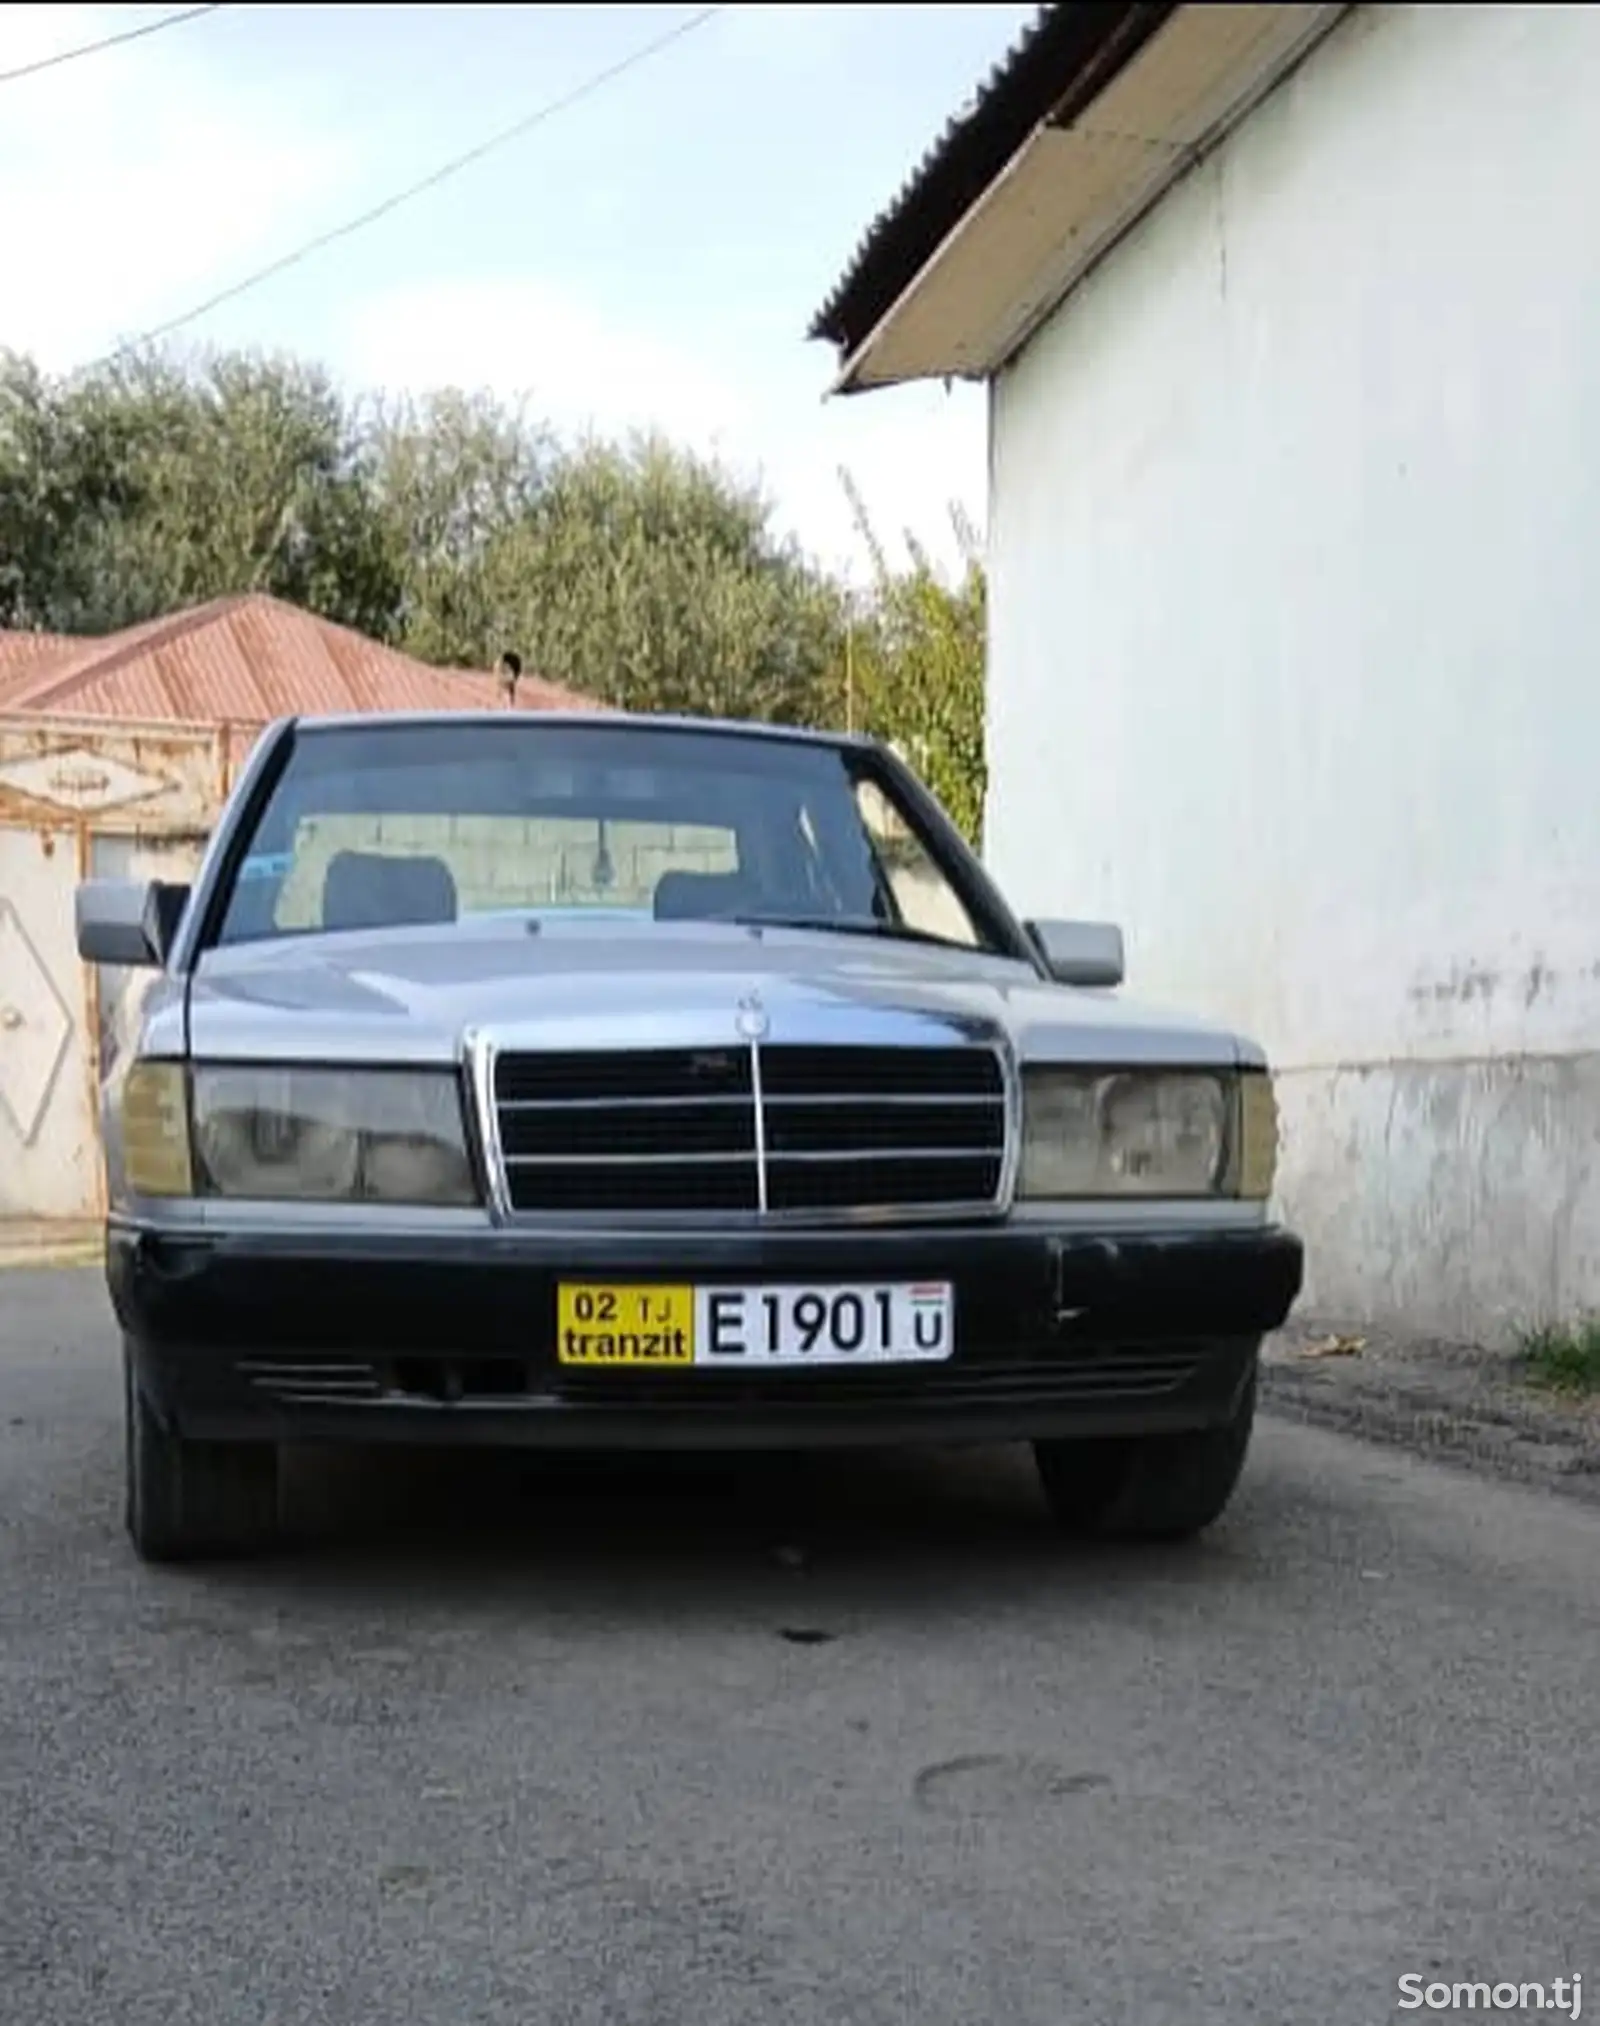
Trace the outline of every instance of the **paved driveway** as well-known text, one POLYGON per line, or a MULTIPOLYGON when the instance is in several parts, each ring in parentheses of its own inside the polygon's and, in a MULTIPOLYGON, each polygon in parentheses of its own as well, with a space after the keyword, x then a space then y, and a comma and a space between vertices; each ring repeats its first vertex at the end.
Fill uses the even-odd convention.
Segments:
POLYGON ((1395 2016, 1399 1976, 1547 1980, 1579 1970, 1600 1999, 1600 1513, 1269 1422, 1230 1517, 1197 1551, 1088 1552, 1055 1544, 1020 1456, 824 1463, 787 1470, 544 1467, 523 1459, 325 1458, 297 1472, 293 1496, 319 1538, 298 1553, 241 1571, 143 1571, 119 1534, 119 1406, 113 1342, 96 1274, 9 1272, 0 1285, 0 2017, 19 2026, 488 2026, 710 2026, 766 2020, 817 2026, 1147 2026, 1214 2021, 1363 2026, 1395 2016))

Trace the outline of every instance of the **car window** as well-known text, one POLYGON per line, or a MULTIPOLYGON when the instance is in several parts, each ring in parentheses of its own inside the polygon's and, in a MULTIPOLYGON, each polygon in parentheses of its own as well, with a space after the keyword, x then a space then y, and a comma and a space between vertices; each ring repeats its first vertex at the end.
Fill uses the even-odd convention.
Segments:
POLYGON ((877 781, 867 778, 856 784, 856 804, 874 853, 892 893, 901 918, 910 928, 973 947, 982 941, 970 915, 949 880, 877 781))
POLYGON ((983 942, 949 876, 915 833, 861 750, 763 734, 520 717, 446 722, 382 719, 300 729, 250 834, 235 852, 214 940, 226 943, 325 932, 444 923, 487 912, 629 911, 652 919, 773 919, 886 933, 910 929, 969 945, 983 942))
POLYGON ((407 861, 435 860, 451 877, 458 915, 509 910, 616 908, 649 911, 661 877, 670 871, 714 875, 738 872, 738 837, 725 826, 603 819, 598 817, 462 815, 394 811, 307 815, 298 822, 273 907, 271 924, 282 931, 327 928, 330 896, 337 907, 340 881, 328 877, 336 860, 347 854, 385 858, 401 869, 407 861))

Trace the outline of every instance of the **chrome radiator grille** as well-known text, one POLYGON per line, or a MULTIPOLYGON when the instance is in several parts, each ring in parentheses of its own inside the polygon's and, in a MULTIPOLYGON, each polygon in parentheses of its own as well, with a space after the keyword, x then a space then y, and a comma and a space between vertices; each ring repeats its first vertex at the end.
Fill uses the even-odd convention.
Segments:
POLYGON ((765 1045, 617 1052, 502 1053, 495 1056, 491 1094, 508 1205, 516 1213, 723 1212, 828 1218, 862 1212, 993 1208, 1001 1197, 1008 1113, 999 1051, 989 1046, 765 1045))

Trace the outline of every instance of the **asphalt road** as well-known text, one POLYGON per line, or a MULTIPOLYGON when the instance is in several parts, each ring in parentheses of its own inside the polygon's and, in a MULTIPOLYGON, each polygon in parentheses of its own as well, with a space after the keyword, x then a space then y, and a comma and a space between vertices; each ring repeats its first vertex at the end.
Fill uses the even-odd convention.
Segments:
POLYGON ((298 1470, 294 1494, 313 1540, 290 1556, 224 1573, 142 1571, 120 1535, 120 1427, 113 1341, 97 1275, 0 1274, 0 2017, 19 2026, 544 2026, 730 2026, 769 2021, 818 2026, 1187 2026, 1214 2021, 1363 2026, 1395 2016, 1399 1977, 1549 1979, 1580 1970, 1600 2006, 1600 1512, 1303 1428, 1266 1423, 1228 1519, 1195 1550, 1073 1551, 1054 1542, 1019 1454, 834 1462, 784 1469, 541 1466, 521 1458, 322 1457, 298 1470))

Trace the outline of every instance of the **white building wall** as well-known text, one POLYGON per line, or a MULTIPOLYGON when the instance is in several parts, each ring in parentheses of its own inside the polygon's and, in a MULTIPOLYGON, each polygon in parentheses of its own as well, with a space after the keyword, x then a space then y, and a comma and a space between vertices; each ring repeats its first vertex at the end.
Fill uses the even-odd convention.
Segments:
POLYGON ((1129 935, 1130 990, 1232 1020, 1266 1044, 1283 1074, 1282 1206, 1308 1239, 1306 1312, 1474 1336, 1600 1301, 1600 230, 1600 8, 1508 5, 1362 8, 1092 274, 993 387, 989 862, 1025 911, 1119 918, 1129 935))

